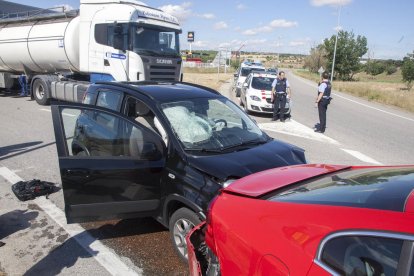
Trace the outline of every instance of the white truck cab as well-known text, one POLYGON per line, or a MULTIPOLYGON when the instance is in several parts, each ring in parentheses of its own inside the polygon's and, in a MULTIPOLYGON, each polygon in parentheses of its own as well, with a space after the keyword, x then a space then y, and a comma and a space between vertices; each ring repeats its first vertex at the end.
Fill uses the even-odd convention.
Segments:
POLYGON ((47 10, 32 13, 28 12, 11 16, 4 15, 0 20, 0 81, 0 88, 10 88, 18 77, 24 73, 28 82, 31 96, 41 105, 48 104, 51 98, 79 102, 89 84, 101 81, 182 81, 182 60, 179 47, 179 36, 181 28, 176 18, 158 9, 152 8, 141 2, 132 0, 80 0, 80 9, 76 11, 64 11, 58 12, 47 10))

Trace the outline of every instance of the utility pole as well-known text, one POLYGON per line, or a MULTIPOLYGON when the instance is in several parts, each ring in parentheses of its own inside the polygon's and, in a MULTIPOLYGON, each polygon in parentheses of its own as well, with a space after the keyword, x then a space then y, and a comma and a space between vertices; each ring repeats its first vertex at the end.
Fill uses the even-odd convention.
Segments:
POLYGON ((338 35, 340 26, 339 27, 340 19, 341 5, 340 0, 339 0, 338 13, 337 25, 336 30, 336 35, 335 39, 334 52, 332 65, 331 74, 330 82, 332 83, 333 79, 334 71, 335 62, 337 46, 338 35))

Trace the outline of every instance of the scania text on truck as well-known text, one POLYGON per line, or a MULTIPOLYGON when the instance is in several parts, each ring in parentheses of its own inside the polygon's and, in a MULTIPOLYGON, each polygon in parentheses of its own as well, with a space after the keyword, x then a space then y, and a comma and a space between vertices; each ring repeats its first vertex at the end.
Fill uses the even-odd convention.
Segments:
POLYGON ((181 67, 182 61, 179 49, 179 36, 181 28, 176 18, 160 10, 152 8, 141 2, 130 0, 81 0, 79 10, 57 12, 50 10, 43 10, 5 16, 0 19, 0 89, 9 89, 16 83, 19 76, 23 74, 27 77, 27 82, 31 96, 41 105, 49 104, 51 98, 68 101, 79 102, 90 83, 101 81, 178 81, 182 79, 181 67))

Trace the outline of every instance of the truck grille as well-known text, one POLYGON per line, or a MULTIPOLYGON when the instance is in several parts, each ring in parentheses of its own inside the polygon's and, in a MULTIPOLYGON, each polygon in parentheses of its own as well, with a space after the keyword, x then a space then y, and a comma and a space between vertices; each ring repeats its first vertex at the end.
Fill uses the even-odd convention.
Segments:
POLYGON ((174 66, 150 65, 149 75, 149 79, 155 81, 173 81, 177 80, 176 75, 177 70, 178 72, 178 68, 174 66))

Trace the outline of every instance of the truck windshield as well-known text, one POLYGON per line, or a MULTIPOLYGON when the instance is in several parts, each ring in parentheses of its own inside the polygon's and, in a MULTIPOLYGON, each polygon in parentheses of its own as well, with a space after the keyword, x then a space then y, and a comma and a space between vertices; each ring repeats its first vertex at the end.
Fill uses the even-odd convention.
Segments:
POLYGON ((170 103, 162 104, 162 109, 172 128, 175 135, 187 151, 213 152, 215 153, 227 150, 239 150, 240 147, 248 147, 267 142, 269 139, 267 135, 261 131, 258 127, 244 112, 228 99, 214 98, 196 98, 170 103))
POLYGON ((152 28, 148 26, 133 25, 132 28, 132 43, 133 51, 139 54, 146 55, 159 56, 180 57, 179 44, 179 33, 169 29, 164 30, 156 28, 152 28))

